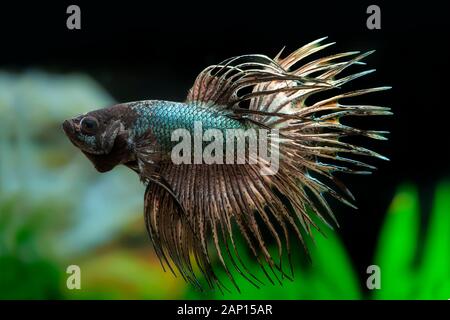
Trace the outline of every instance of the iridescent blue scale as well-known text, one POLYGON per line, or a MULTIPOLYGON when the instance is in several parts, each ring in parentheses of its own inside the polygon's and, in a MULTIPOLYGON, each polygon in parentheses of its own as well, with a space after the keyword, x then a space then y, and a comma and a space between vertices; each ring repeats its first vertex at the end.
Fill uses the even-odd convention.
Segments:
POLYGON ((189 131, 193 137, 194 131, 194 123, 198 121, 202 123, 203 132, 209 129, 217 129, 223 131, 226 129, 245 129, 245 126, 239 121, 231 118, 216 110, 195 104, 190 104, 166 101, 151 100, 136 102, 129 105, 138 115, 134 128, 134 135, 138 137, 144 134, 150 129, 160 145, 164 148, 170 148, 178 142, 171 142, 172 132, 177 129, 185 129, 189 131))

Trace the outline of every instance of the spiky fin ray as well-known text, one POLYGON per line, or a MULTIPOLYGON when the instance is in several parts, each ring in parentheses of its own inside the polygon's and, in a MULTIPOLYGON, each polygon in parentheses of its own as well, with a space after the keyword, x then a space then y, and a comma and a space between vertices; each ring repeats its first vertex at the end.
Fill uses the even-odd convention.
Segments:
POLYGON ((216 112, 222 112, 256 127, 278 129, 280 133, 280 169, 276 175, 266 176, 260 174, 261 166, 266 165, 263 159, 259 159, 258 165, 187 165, 178 166, 168 163, 160 166, 158 175, 167 182, 169 191, 149 185, 146 194, 146 208, 147 224, 158 255, 169 266, 173 263, 185 279, 198 285, 192 263, 191 254, 199 266, 209 285, 224 287, 212 269, 210 257, 211 251, 216 252, 220 263, 233 283, 236 284, 225 256, 229 255, 231 267, 257 287, 260 282, 242 263, 236 246, 233 225, 240 231, 250 250, 271 282, 273 272, 269 273, 264 266, 280 271, 282 276, 286 276, 281 265, 281 257, 285 251, 290 256, 289 229, 293 231, 304 245, 304 241, 300 228, 310 235, 312 228, 317 228, 310 215, 311 211, 320 219, 331 227, 329 218, 337 225, 337 220, 324 195, 328 195, 352 207, 353 194, 332 174, 337 171, 364 174, 376 168, 361 161, 342 156, 342 154, 361 155, 387 159, 371 150, 340 141, 341 136, 359 135, 377 139, 385 139, 385 131, 363 130, 343 125, 339 121, 341 117, 385 115, 391 114, 389 108, 366 105, 346 105, 339 103, 341 99, 389 89, 382 87, 359 90, 338 94, 308 106, 307 99, 315 94, 338 88, 359 77, 369 74, 371 70, 340 77, 341 72, 353 65, 364 65, 361 60, 373 52, 360 54, 356 51, 335 54, 301 64, 303 59, 333 44, 321 44, 325 38, 307 44, 284 58, 279 54, 273 59, 260 55, 247 55, 230 58, 219 64, 208 67, 199 74, 187 97, 187 103, 197 103, 216 112), (278 262, 272 257, 256 217, 262 221, 276 245, 278 262), (288 199, 291 209, 276 195, 275 188, 288 199), (246 88, 251 88, 251 93, 242 91, 246 88), (283 231, 280 235, 277 226, 283 231), (322 212, 327 212, 328 219, 322 212), (208 245, 210 238, 213 245, 208 245))

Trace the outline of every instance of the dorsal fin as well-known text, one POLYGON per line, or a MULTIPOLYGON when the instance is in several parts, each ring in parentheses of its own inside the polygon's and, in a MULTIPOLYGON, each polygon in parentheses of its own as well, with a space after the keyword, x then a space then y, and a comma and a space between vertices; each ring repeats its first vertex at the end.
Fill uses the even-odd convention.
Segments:
POLYGON ((251 54, 234 57, 226 60, 216 65, 212 65, 204 69, 197 77, 192 87, 189 92, 186 102, 188 103, 192 102, 219 109, 227 109, 231 110, 240 109, 243 101, 249 100, 250 96, 241 93, 242 90, 249 87, 254 88, 259 85, 277 82, 288 82, 296 84, 294 88, 280 87, 274 92, 259 92, 258 95, 272 95, 278 92, 299 90, 305 86, 310 86, 331 87, 325 81, 318 79, 310 79, 287 71, 278 63, 274 60, 264 55, 251 54))
POLYGON ((186 103, 196 103, 219 110, 225 110, 237 117, 246 117, 261 124, 270 120, 279 121, 293 119, 287 115, 294 114, 304 107, 306 98, 314 94, 335 88, 361 76, 371 73, 373 69, 341 78, 335 79, 343 70, 354 64, 363 64, 359 61, 374 51, 371 51, 358 55, 359 51, 353 51, 336 54, 317 59, 294 68, 305 58, 334 44, 334 43, 321 44, 325 37, 309 43, 293 52, 284 58, 281 59, 282 49, 273 60, 267 56, 258 54, 241 55, 227 59, 216 65, 207 66, 197 77, 186 99, 186 103), (348 61, 339 61, 350 56, 356 56, 348 61))

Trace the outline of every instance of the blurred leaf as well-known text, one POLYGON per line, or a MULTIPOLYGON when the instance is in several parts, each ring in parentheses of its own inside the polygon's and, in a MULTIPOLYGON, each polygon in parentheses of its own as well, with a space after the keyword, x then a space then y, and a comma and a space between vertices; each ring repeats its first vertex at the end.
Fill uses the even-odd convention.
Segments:
POLYGON ((51 234, 52 224, 48 221, 55 221, 54 212, 59 207, 55 204, 36 204, 34 208, 30 208, 29 204, 21 201, 19 196, 1 197, 0 204, 0 299, 56 299, 61 298, 59 287, 61 272, 58 264, 50 258, 49 252, 45 252, 47 236, 51 234), (52 216, 52 220, 48 219, 52 216))
POLYGON ((315 229, 313 231, 316 245, 311 248, 312 268, 311 276, 316 284, 322 292, 321 299, 360 299, 361 296, 357 278, 345 249, 340 241, 337 237, 335 232, 323 225, 322 224, 321 229, 325 234, 326 238, 315 229))
POLYGON ((414 276, 413 271, 413 265, 416 254, 419 227, 420 215, 418 195, 416 188, 411 185, 403 185, 398 190, 388 210, 383 227, 380 234, 375 260, 375 264, 379 266, 381 270, 381 289, 374 292, 374 297, 378 299, 395 299, 414 298, 411 296, 413 284, 411 280, 414 276))
POLYGON ((436 189, 436 193, 431 218, 429 223, 420 272, 418 273, 420 285, 417 297, 423 299, 450 299, 450 183, 441 183, 436 189))
POLYGON ((15 256, 9 255, 2 255, 0 258, 0 299, 58 299, 62 297, 59 289, 59 285, 61 277, 60 269, 55 263, 45 259, 33 259, 30 261, 26 261, 15 256))

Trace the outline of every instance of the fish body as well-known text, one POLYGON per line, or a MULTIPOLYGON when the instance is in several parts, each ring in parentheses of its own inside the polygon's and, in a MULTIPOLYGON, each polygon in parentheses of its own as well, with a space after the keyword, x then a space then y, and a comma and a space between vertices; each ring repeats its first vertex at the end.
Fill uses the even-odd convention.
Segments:
POLYGON ((225 133, 225 129, 246 129, 247 127, 243 122, 229 117, 228 115, 213 108, 204 108, 201 104, 191 103, 182 103, 165 101, 152 100, 148 101, 140 101, 127 104, 131 111, 136 114, 132 130, 135 138, 142 136, 151 131, 159 144, 165 152, 170 152, 176 143, 171 139, 173 131, 177 129, 186 129, 190 134, 195 135, 194 126, 195 123, 201 123, 203 130, 214 129, 220 130, 225 133))
POLYGON ((232 283, 238 288, 233 270, 257 287, 262 283, 246 266, 236 245, 236 233, 240 234, 254 258, 270 281, 289 276, 281 262, 286 255, 290 259, 291 245, 290 234, 294 234, 307 251, 303 235, 312 236, 311 230, 318 227, 314 220, 318 219, 328 225, 339 224, 326 198, 334 198, 352 207, 355 199, 349 190, 336 176, 336 172, 359 174, 370 173, 375 167, 359 159, 366 157, 387 159, 376 152, 340 139, 351 136, 359 136, 386 141, 386 131, 364 130, 341 124, 340 119, 351 116, 382 116, 392 114, 389 108, 380 106, 342 103, 343 99, 352 98, 389 89, 385 86, 347 91, 342 90, 343 86, 360 77, 370 74, 373 70, 362 71, 343 76, 341 72, 353 66, 364 65, 361 61, 371 53, 347 52, 326 56, 304 63, 303 59, 330 46, 318 39, 281 58, 282 51, 273 59, 263 55, 246 55, 234 57, 206 68, 198 75, 184 102, 150 100, 124 103, 93 111, 65 121, 63 128, 70 141, 81 150, 100 172, 108 171, 119 165, 124 165, 135 171, 146 186, 144 198, 144 214, 146 226, 156 253, 164 266, 199 288, 203 288, 193 265, 195 264, 209 287, 225 288, 213 265, 213 256, 232 283), (215 143, 213 162, 176 162, 172 153, 178 145, 176 132, 183 129, 192 139, 199 138, 201 146, 205 146, 205 132, 212 129, 215 143), (230 162, 223 162, 222 147, 225 143, 220 136, 230 138, 230 129, 245 133, 234 137, 252 154, 242 162, 235 162, 234 153, 230 162), (251 153, 248 132, 257 130, 258 147, 265 144, 268 153, 251 153), (310 103, 308 98, 320 93, 318 101, 310 103), (276 255, 268 250, 268 243, 274 243, 276 255), (271 133, 267 136, 263 135, 264 130, 271 133), (202 131, 195 130, 200 124, 202 131))

